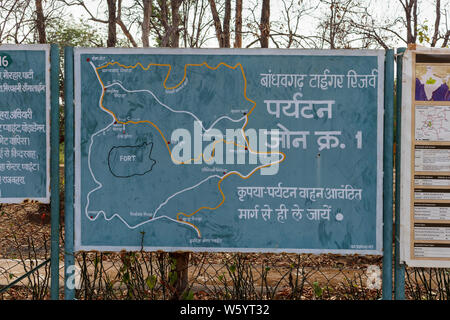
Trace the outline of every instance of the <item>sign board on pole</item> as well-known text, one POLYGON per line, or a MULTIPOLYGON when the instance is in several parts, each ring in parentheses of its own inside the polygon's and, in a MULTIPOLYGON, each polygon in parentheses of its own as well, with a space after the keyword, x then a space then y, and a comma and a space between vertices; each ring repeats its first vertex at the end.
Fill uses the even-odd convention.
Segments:
POLYGON ((0 203, 19 203, 26 199, 39 201, 45 203, 50 203, 50 158, 49 154, 50 144, 50 45, 1 45, 0 50, 0 203))
POLYGON ((401 223, 401 260, 410 266, 423 267, 450 267, 450 89, 450 49, 422 48, 417 48, 413 50, 406 50, 403 59, 401 138, 401 197, 400 201, 401 223))
POLYGON ((295 50, 173 49, 81 49, 74 50, 75 93, 75 250, 126 250, 288 252, 381 254, 382 236, 384 51, 374 50, 337 50, 331 51, 295 50))

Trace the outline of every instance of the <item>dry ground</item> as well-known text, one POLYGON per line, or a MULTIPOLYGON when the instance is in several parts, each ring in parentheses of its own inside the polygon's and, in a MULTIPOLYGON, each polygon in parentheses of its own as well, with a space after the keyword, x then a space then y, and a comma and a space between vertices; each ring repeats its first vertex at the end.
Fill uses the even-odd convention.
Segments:
MULTIPOLYGON (((281 298, 288 297, 292 290, 288 284, 300 271, 305 282, 302 296, 297 298, 307 299, 324 298, 330 299, 351 298, 361 298, 361 292, 363 297, 375 299, 379 297, 381 290, 366 290, 368 266, 382 266, 382 256, 337 255, 331 254, 314 255, 310 254, 262 254, 248 253, 237 256, 233 253, 191 253, 189 272, 190 286, 196 299, 210 299, 212 290, 222 290, 226 287, 232 288, 236 284, 231 276, 240 272, 242 278, 254 277, 253 291, 276 289, 275 297, 281 298), (231 266, 236 267, 237 259, 241 259, 247 269, 230 272, 231 266), (225 280, 220 279, 225 275, 225 280)), ((2 205, 0 209, 0 261, 4 261, 0 268, 0 286, 12 281, 29 269, 50 256, 50 217, 49 206, 35 203, 25 203, 18 205, 2 205)), ((122 279, 124 271, 120 253, 102 254, 102 266, 105 270, 103 275, 110 279, 117 279, 118 290, 122 290, 124 286, 122 279)), ((20 285, 1 295, 0 299, 30 298, 30 290, 25 288, 30 285, 30 281, 25 281, 20 285)), ((91 278, 96 276, 96 264, 90 260, 85 269, 85 274, 91 278)), ((63 226, 61 231, 61 261, 63 261, 63 226)), ((148 272, 143 271, 141 276, 148 277, 148 272)), ((98 253, 89 253, 89 256, 98 256, 98 253)), ((84 262, 78 257, 78 266, 84 262)), ((46 277, 45 273, 41 271, 41 277, 46 277)), ((43 298, 49 298, 47 293, 43 298)))

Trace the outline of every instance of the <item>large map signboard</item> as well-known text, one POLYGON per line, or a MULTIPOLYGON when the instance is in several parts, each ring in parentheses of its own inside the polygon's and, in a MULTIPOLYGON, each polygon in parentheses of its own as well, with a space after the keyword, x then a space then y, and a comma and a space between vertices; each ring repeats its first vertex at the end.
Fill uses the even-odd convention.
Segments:
POLYGON ((413 50, 407 50, 404 56, 404 61, 402 91, 402 132, 401 201, 401 259, 410 266, 425 267, 450 267, 450 89, 450 50, 444 49, 417 48, 413 50))
POLYGON ((0 203, 17 203, 27 199, 48 203, 50 199, 50 186, 49 182, 50 162, 49 152, 50 138, 50 49, 50 45, 1 45, 0 50, 0 203))
POLYGON ((291 252, 323 252, 377 254, 382 253, 382 179, 384 51, 225 50, 159 49, 75 49, 75 250, 153 250, 291 252))

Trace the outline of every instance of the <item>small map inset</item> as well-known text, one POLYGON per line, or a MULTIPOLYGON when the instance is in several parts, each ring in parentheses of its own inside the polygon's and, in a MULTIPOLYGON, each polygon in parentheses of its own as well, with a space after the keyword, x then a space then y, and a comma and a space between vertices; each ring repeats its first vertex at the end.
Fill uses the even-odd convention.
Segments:
POLYGON ((450 65, 428 66, 420 65, 416 65, 416 77, 415 100, 418 101, 450 101, 450 65))
POLYGON ((415 115, 415 137, 416 141, 450 141, 450 106, 416 106, 415 115))

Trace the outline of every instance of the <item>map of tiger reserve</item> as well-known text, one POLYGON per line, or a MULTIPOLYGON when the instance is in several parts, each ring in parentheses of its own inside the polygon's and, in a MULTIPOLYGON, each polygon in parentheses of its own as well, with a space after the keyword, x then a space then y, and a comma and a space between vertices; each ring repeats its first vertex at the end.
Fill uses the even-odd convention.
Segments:
POLYGON ((416 123, 415 127, 416 133, 416 140, 439 141, 450 141, 450 106, 416 106, 415 111, 415 117, 416 123))
MULTIPOLYGON (((233 144, 238 152, 243 150, 258 156, 258 151, 252 150, 244 133, 244 129, 256 103, 245 96, 245 91, 242 96, 246 101, 240 104, 246 106, 248 111, 233 117, 231 110, 216 110, 217 118, 205 119, 209 125, 207 129, 202 126, 202 120, 189 110, 199 112, 196 107, 209 103, 211 107, 209 111, 216 106, 221 106, 217 102, 211 101, 206 102, 196 101, 191 106, 183 105, 188 110, 175 110, 160 101, 152 91, 142 88, 129 90, 121 83, 127 83, 126 76, 135 76, 132 72, 123 71, 139 68, 144 72, 148 72, 150 68, 155 68, 156 73, 160 72, 157 68, 162 68, 161 77, 165 71, 167 74, 162 84, 167 94, 173 94, 171 90, 175 90, 182 85, 189 86, 185 83, 189 68, 203 68, 213 73, 224 72, 219 68, 237 70, 241 73, 230 73, 230 81, 234 77, 243 79, 242 90, 246 87, 245 75, 240 64, 233 66, 221 63, 214 67, 204 64, 185 65, 185 73, 180 83, 172 87, 166 86, 166 80, 170 76, 171 64, 149 64, 145 67, 139 63, 133 66, 128 66, 115 62, 109 63, 96 67, 93 62, 88 60, 95 71, 102 86, 101 109, 112 117, 112 122, 92 136, 110 132, 114 135, 114 126, 122 130, 122 138, 132 145, 120 146, 115 146, 108 152, 108 164, 112 175, 119 178, 129 178, 140 175, 150 174, 157 162, 150 157, 154 142, 159 144, 161 138, 167 151, 167 157, 173 161, 173 166, 168 170, 179 171, 179 175, 186 175, 182 173, 186 166, 200 162, 209 162, 222 163, 223 159, 219 159, 216 150, 226 144, 233 144), (167 111, 172 113, 171 118, 180 118, 175 123, 180 124, 185 121, 186 127, 190 124, 189 119, 200 127, 204 135, 212 131, 217 123, 221 121, 228 121, 244 125, 237 131, 240 136, 239 143, 222 138, 212 141, 209 153, 201 152, 193 157, 177 157, 173 155, 173 151, 177 147, 172 147, 170 138, 165 136, 163 130, 170 133, 170 124, 166 124, 163 119, 167 111), (145 111, 134 109, 121 109, 124 100, 133 95, 142 96, 136 99, 151 99, 152 111, 150 119, 145 119, 145 111), (120 82, 110 81, 109 85, 104 85, 102 78, 108 79, 108 73, 122 72, 125 76, 120 82), (134 126, 140 127, 140 131, 131 129, 126 137, 127 130, 134 126), (113 99, 108 100, 108 95, 112 95, 113 99), (110 109, 105 107, 105 99, 110 109), (143 126, 151 126, 149 131, 143 126)), ((272 162, 255 167, 250 172, 242 173, 227 165, 220 173, 200 172, 194 177, 177 181, 177 191, 172 194, 161 193, 160 197, 152 197, 152 207, 149 203, 147 207, 151 210, 147 220, 136 223, 133 219, 126 219, 117 213, 113 213, 109 218, 104 210, 92 210, 95 206, 90 193, 88 197, 89 202, 85 211, 89 219, 95 220, 102 213, 107 220, 116 216, 132 229, 144 224, 152 222, 162 218, 166 218, 177 223, 185 224, 195 229, 200 238, 201 233, 195 224, 186 220, 202 210, 214 210, 220 207, 226 199, 219 184, 228 176, 237 175, 243 179, 247 179, 258 170, 282 161, 285 157, 282 153, 278 153, 279 157, 272 162), (207 204, 189 212, 181 208, 174 211, 175 215, 158 215, 160 211, 168 201, 175 197, 182 198, 182 194, 200 188, 208 180, 217 181, 217 191, 222 198, 215 207, 207 204)), ((129 217, 140 216, 138 207, 134 207, 131 202, 129 217)), ((156 175, 159 181, 164 181, 164 170, 156 170, 161 174, 153 173, 152 178, 156 175)), ((101 197, 102 182, 98 181, 98 188, 93 189, 92 193, 97 192, 97 197, 101 197)), ((117 183, 114 188, 128 188, 119 180, 113 180, 117 183)), ((157 195, 156 189, 160 186, 154 185, 155 190, 151 190, 151 195, 157 195)), ((183 90, 184 94, 191 94, 189 90, 183 90)), ((180 100, 188 100, 182 96, 180 100)), ((95 179, 94 171, 91 178, 95 179)), ((95 143, 93 138, 91 146, 95 143)), ((147 197, 142 193, 143 198, 147 197)), ((165 182, 170 183, 170 179, 165 182)))
POLYGON ((378 154, 381 148, 372 148, 382 136, 379 111, 383 56, 377 51, 366 54, 314 56, 296 50, 296 55, 256 54, 252 51, 192 50, 177 50, 75 49, 75 120, 76 170, 75 249, 128 250, 261 251, 278 251, 377 252, 380 248, 380 228, 374 227, 380 219, 380 182, 378 154), (364 113, 355 106, 365 103, 364 113), (367 228, 370 232, 360 232, 359 228, 367 228))

